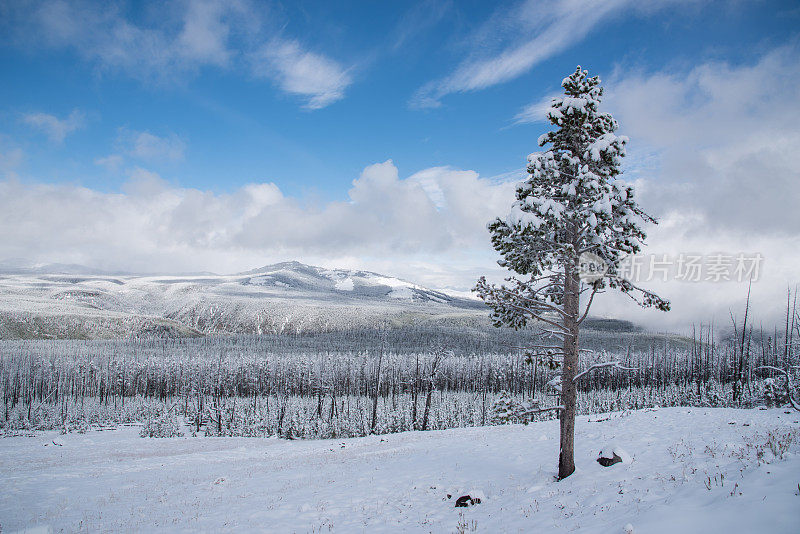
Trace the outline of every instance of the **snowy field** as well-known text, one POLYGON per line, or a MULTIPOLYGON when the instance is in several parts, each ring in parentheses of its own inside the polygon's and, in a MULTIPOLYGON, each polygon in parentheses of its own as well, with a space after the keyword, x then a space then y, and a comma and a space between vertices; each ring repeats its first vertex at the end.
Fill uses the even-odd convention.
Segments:
POLYGON ((578 417, 576 436, 576 473, 563 482, 554 481, 558 445, 557 420, 521 425, 404 433, 343 440, 297 441, 250 438, 139 438, 137 427, 64 435, 54 432, 0 439, 0 472, 4 483, 0 498, 0 524, 4 533, 33 529, 38 532, 117 531, 431 532, 572 532, 623 533, 630 523, 635 533, 738 532, 800 533, 800 413, 777 410, 671 408, 578 417), (627 462, 603 469, 595 460, 601 447, 615 445, 627 462), (482 492, 482 503, 468 508, 454 508, 454 501, 461 494, 482 492))

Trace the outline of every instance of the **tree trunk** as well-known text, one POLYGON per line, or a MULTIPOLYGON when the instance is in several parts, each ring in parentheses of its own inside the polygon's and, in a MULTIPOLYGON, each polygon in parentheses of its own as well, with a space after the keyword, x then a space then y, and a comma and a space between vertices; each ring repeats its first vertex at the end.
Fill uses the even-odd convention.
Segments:
POLYGON ((574 453, 574 429, 576 410, 576 385, 573 380, 577 372, 578 360, 578 314, 580 281, 574 264, 565 267, 564 299, 563 310, 566 315, 562 321, 567 331, 564 336, 564 353, 563 358, 561 404, 563 408, 560 412, 560 449, 558 478, 563 479, 575 472, 574 453))
POLYGON ((381 350, 379 354, 376 377, 375 380, 375 385, 372 409, 372 417, 370 431, 371 435, 375 433, 377 418, 378 400, 380 391, 381 369, 383 354, 383 346, 381 346, 381 350))
POLYGON ((432 395, 433 391, 433 383, 431 382, 428 389, 425 406, 422 425, 421 430, 426 431, 428 426, 429 416, 431 404, 432 395))

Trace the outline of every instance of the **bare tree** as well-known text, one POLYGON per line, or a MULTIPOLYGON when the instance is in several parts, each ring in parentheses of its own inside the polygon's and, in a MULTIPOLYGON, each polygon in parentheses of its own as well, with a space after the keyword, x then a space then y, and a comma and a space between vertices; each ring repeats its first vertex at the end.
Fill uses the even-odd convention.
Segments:
POLYGON ((421 429, 423 431, 427 430, 432 397, 435 387, 435 382, 440 365, 444 358, 452 354, 453 353, 440 348, 434 352, 431 358, 426 380, 427 392, 422 424, 421 429))

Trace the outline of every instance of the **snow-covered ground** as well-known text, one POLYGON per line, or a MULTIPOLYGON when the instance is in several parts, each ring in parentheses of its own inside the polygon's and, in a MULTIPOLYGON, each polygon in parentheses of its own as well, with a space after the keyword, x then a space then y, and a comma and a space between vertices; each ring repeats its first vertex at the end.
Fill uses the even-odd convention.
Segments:
POLYGON ((0 439, 0 523, 3 533, 39 527, 42 531, 228 531, 321 532, 574 532, 623 533, 630 523, 635 533, 714 532, 800 532, 800 416, 797 412, 690 408, 674 408, 580 417, 577 425, 576 474, 561 482, 554 481, 558 445, 556 421, 510 426, 407 433, 343 440, 304 441, 246 438, 199 438, 147 439, 138 437, 137 427, 66 435, 50 433, 0 439), (630 461, 604 469, 595 460, 600 450, 610 446, 630 461), (461 494, 482 492, 486 499, 471 508, 454 508, 454 502, 461 494))

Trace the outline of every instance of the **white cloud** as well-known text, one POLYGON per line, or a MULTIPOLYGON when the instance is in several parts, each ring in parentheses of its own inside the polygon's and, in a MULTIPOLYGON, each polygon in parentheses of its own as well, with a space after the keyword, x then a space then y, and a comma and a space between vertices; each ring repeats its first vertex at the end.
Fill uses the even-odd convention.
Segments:
MULTIPOLYGON (((647 250, 659 256, 666 254, 674 260, 680 254, 701 254, 707 257, 719 253, 729 255, 759 253, 763 256, 759 277, 752 285, 751 304, 751 317, 769 327, 780 322, 785 310, 786 289, 800 283, 800 231, 788 236, 763 232, 745 232, 733 227, 717 227, 707 224, 708 220, 705 214, 674 209, 663 215, 658 226, 650 229, 647 250)), ((691 321, 707 323, 712 320, 724 329, 730 326, 730 312, 741 320, 749 284, 745 281, 734 281, 708 281, 692 282, 651 280, 641 284, 671 300, 672 310, 666 314, 652 310, 642 312, 621 306, 627 297, 606 295, 598 303, 597 312, 613 317, 627 318, 666 330, 688 328, 691 321)))
POLYGON ((800 153, 794 147, 800 146, 800 70, 800 52, 795 48, 779 48, 748 64, 735 66, 720 62, 700 64, 687 72, 661 72, 650 74, 618 72, 607 84, 608 106, 620 123, 622 132, 630 137, 629 152, 636 164, 650 157, 647 170, 651 175, 642 192, 643 201, 660 216, 674 211, 701 213, 703 231, 733 230, 748 235, 800 235, 800 212, 796 208, 800 190, 797 172, 800 167, 800 153))
POLYGON ((50 114, 39 112, 24 114, 22 118, 24 123, 42 132, 46 135, 54 142, 61 143, 68 134, 79 129, 85 125, 85 119, 83 113, 78 110, 73 110, 68 116, 62 119, 50 114))
POLYGON ((349 72, 336 62, 324 56, 305 50, 295 41, 288 41, 280 39, 273 39, 253 55, 253 71, 256 76, 273 79, 281 89, 288 93, 308 97, 307 109, 319 109, 343 98, 345 89, 353 82, 349 72))
POLYGON ((655 0, 648 2, 639 2, 632 0, 607 0, 600 2, 592 0, 559 0, 551 2, 542 2, 538 0, 526 0, 507 10, 496 13, 470 40, 474 49, 451 74, 422 86, 410 103, 415 107, 437 107, 444 96, 453 93, 479 90, 517 78, 543 61, 581 41, 597 26, 622 13, 631 14, 651 13, 666 6, 687 0, 655 0), (496 43, 502 43, 498 51, 496 43))
POLYGON ((12 172, 21 165, 24 158, 24 152, 19 148, 9 148, 9 149, 0 151, 0 173, 10 173, 12 172))
MULTIPOLYGON (((641 206, 661 219, 661 224, 650 231, 648 251, 659 254, 702 253, 761 253, 764 259, 761 279, 753 284, 753 301, 760 319, 776 322, 785 311, 785 291, 800 281, 800 181, 797 174, 800 167, 800 88, 800 51, 793 46, 773 50, 747 64, 733 65, 723 62, 707 62, 685 71, 644 72, 640 69, 618 70, 606 83, 606 107, 619 122, 621 132, 629 136, 627 173, 635 177, 641 206)), ((693 319, 729 324, 728 311, 741 314, 747 283, 653 283, 649 285, 673 301, 673 312, 659 318, 654 312, 644 314, 649 323, 672 327, 693 319)), ((619 299, 606 299, 598 309, 615 316, 619 299)))
POLYGON ((272 259, 296 258, 310 260, 345 258, 404 258, 419 261, 446 253, 457 259, 479 252, 491 266, 486 221, 507 210, 513 198, 514 183, 495 183, 474 173, 446 168, 429 169, 403 180, 391 160, 367 167, 353 183, 348 201, 308 207, 295 198, 284 196, 277 186, 269 183, 251 184, 228 194, 172 187, 153 172, 135 168, 121 193, 104 193, 71 185, 24 184, 14 180, 0 181, 0 224, 8 238, 0 241, 0 257, 25 257, 35 261, 68 261, 128 270, 221 270, 249 268, 272 259), (438 198, 432 199, 418 180, 424 174, 426 183, 436 185, 438 198), (446 206, 437 208, 436 202, 443 201, 446 206))
POLYGON ((93 161, 96 165, 101 166, 112 172, 116 172, 120 169, 124 162, 124 158, 120 155, 116 154, 112 154, 105 157, 97 158, 93 161))
POLYGON ((183 19, 183 27, 177 38, 177 48, 184 57, 188 60, 222 66, 227 65, 232 54, 228 47, 228 41, 231 30, 229 23, 226 19, 228 8, 233 8, 235 14, 240 4, 219 2, 212 0, 188 2, 183 19))
POLYGON ((545 96, 539 100, 526 105, 514 118, 514 124, 521 124, 547 122, 546 114, 551 105, 553 98, 557 97, 560 93, 554 93, 545 96))
MULTIPOLYGON (((650 230, 646 252, 676 256, 680 254, 761 253, 764 258, 761 278, 753 285, 753 300, 758 316, 767 322, 778 320, 784 309, 786 287, 800 283, 800 212, 797 208, 800 197, 800 150, 800 85, 800 51, 795 47, 782 47, 767 53, 749 63, 739 65, 710 61, 689 69, 648 72, 640 68, 620 68, 605 80, 605 107, 620 122, 620 132, 630 137, 624 177, 635 182, 639 203, 662 222, 650 230)), ((595 304, 597 313, 646 322, 665 329, 685 326, 689 320, 729 323, 728 311, 740 312, 747 292, 747 283, 693 283, 652 281, 645 284, 673 301, 673 311, 667 314, 651 311, 641 313, 624 306, 626 297, 607 295, 595 304)), ((551 99, 549 95, 528 105, 514 118, 516 123, 541 122, 551 99)))
MULTIPOLYGON (((165 136, 158 136, 146 131, 141 132, 121 129, 116 144, 119 150, 131 157, 146 162, 169 161, 183 161, 186 144, 181 138, 174 134, 169 134, 165 136)), ((112 163, 118 163, 115 159, 112 163)))
MULTIPOLYGON (((274 183, 253 183, 227 194, 175 187, 151 171, 135 168, 120 193, 105 193, 71 185, 23 183, 10 178, 0 182, 0 225, 6 238, 0 241, 0 258, 25 258, 32 261, 76 263, 130 271, 201 271, 234 272, 289 258, 329 267, 361 268, 396 275, 435 287, 468 290, 481 274, 500 281, 505 272, 495 265, 497 254, 492 250, 485 224, 496 216, 507 212, 514 196, 515 182, 482 178, 475 172, 442 167, 425 169, 403 179, 391 160, 367 167, 353 182, 347 200, 315 205, 284 195, 274 183)), ((796 282, 800 245, 797 231, 791 235, 740 232, 735 228, 705 228, 705 213, 662 210, 662 224, 651 229, 648 252, 674 254, 682 252, 761 252, 765 257, 761 279, 752 287, 755 315, 766 322, 778 318, 786 284, 796 282)), ((594 304, 596 313, 645 323, 656 329, 682 328, 690 321, 709 320, 726 321, 729 308, 737 312, 745 296, 746 284, 646 283, 673 301, 673 313, 643 312, 623 297, 605 295, 594 304)), ((642 201, 650 204, 652 182, 640 180, 642 201)))
POLYGON ((135 23, 125 18, 125 4, 105 4, 101 7, 95 3, 78 0, 47 0, 33 3, 33 9, 19 9, 18 14, 21 26, 26 26, 43 36, 43 45, 72 48, 86 59, 104 68, 119 69, 137 78, 166 81, 207 65, 226 66, 234 52, 230 47, 232 29, 246 13, 243 2, 224 2, 217 0, 203 0, 184 2, 173 8, 166 5, 157 6, 159 21, 135 23))
POLYGON ((169 83, 182 80, 204 68, 213 67, 242 72, 251 70, 254 62, 258 65, 255 74, 272 78, 283 91, 308 97, 307 108, 318 109, 340 99, 352 81, 346 69, 336 61, 322 54, 310 52, 298 41, 281 37, 277 22, 268 20, 268 7, 246 0, 194 0, 169 4, 152 2, 136 9, 144 15, 135 21, 128 17, 125 3, 99 3, 80 0, 46 0, 12 5, 6 9, 3 30, 22 48, 29 49, 42 46, 71 49, 101 70, 115 70, 148 82, 169 83))
POLYGON ((422 0, 410 7, 398 20, 391 35, 392 42, 391 49, 396 52, 412 41, 419 40, 421 35, 438 24, 450 13, 454 6, 452 0, 422 0))

